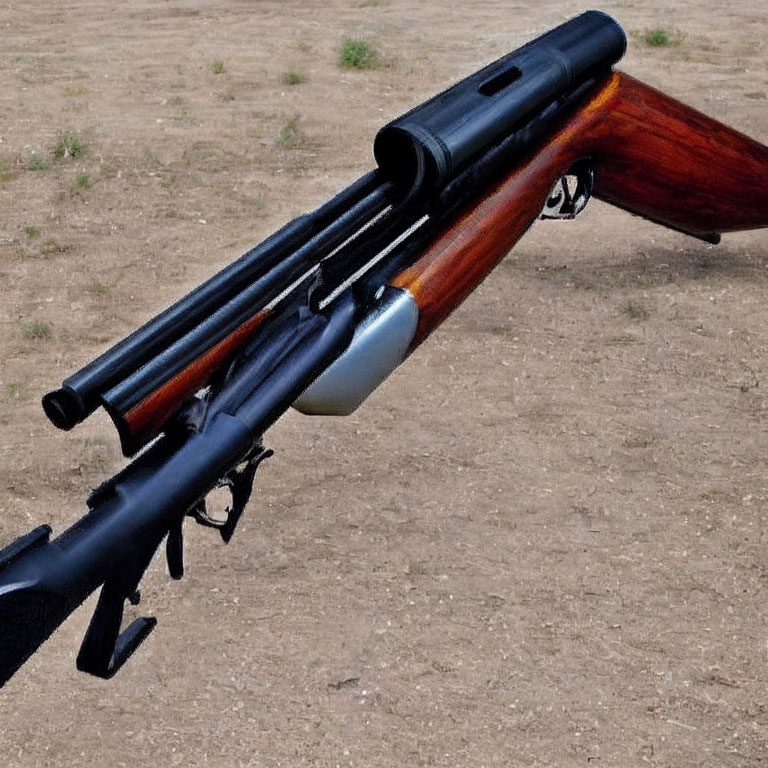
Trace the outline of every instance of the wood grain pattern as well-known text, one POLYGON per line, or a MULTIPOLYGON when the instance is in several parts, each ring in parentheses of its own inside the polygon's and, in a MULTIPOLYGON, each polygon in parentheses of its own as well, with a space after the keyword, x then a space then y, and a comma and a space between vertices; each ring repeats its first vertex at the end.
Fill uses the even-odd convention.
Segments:
POLYGON ((257 313, 161 387, 151 394, 125 414, 110 413, 118 428, 123 444, 124 453, 132 453, 141 445, 158 434, 166 421, 182 403, 207 384, 213 373, 232 359, 235 354, 246 342, 269 313, 266 309, 257 313))
POLYGON ((420 307, 419 325, 411 350, 421 343, 480 283, 536 219, 554 182, 577 160, 590 157, 596 169, 595 196, 657 222, 701 237, 720 232, 768 226, 768 148, 740 133, 623 74, 616 72, 606 77, 580 109, 545 144, 519 162, 489 194, 461 213, 412 266, 393 277, 391 284, 410 290, 420 307))
POLYGON ((628 76, 620 74, 615 92, 608 107, 609 111, 598 127, 597 135, 583 137, 584 151, 594 154, 598 169, 595 196, 650 219, 690 233, 701 235, 757 228, 768 226, 768 148, 737 131, 628 76))
MULTIPOLYGON (((595 196, 649 219, 697 235, 768 226, 768 148, 622 73, 608 74, 580 109, 556 134, 515 166, 488 194, 460 214, 412 266, 393 277, 390 284, 410 290, 420 307, 420 320, 411 350, 421 343, 482 281, 537 218, 555 181, 577 160, 590 157, 596 169, 595 196)), ((169 416, 242 346, 267 313, 260 312, 126 414, 112 414, 123 439, 124 450, 136 447, 158 433, 169 416)))

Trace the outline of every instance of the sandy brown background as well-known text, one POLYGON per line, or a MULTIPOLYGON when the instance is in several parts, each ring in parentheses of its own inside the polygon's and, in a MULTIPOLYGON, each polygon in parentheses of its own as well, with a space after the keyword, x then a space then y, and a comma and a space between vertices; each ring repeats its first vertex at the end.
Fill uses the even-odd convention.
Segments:
MULTIPOLYGON (((76 673, 73 661, 94 600, 78 611, 0 693, 0 760, 3 766, 709 766, 768 766, 768 568, 766 447, 768 238, 765 232, 731 235, 715 248, 594 203, 576 223, 539 223, 465 306, 352 417, 338 420, 288 414, 265 440, 277 453, 258 475, 257 492, 230 547, 191 523, 187 528, 187 578, 171 583, 159 558, 143 583, 143 611, 158 615, 160 625, 135 658, 109 683, 76 673)), ((56 432, 41 414, 39 396, 80 365, 293 216, 312 208, 371 167, 371 142, 379 125, 433 92, 584 8, 576 2, 282 2, 180 0, 11 2, 0 8, 0 540, 5 543, 43 521, 59 531, 83 513, 86 492, 122 465, 111 425, 102 414, 67 434, 56 432), (340 71, 335 50, 348 34, 369 38, 382 53, 378 70, 340 71), (55 159, 57 136, 74 129, 88 144, 82 157, 55 159), (47 170, 27 170, 32 151, 46 159, 47 170), (287 87, 281 75, 295 69, 307 80, 287 87), (292 149, 279 139, 290 122, 296 128, 292 149)), ((768 14, 760 0, 603 3, 631 35, 624 70, 763 141, 768 141, 768 14), (643 31, 658 25, 674 31, 678 44, 654 50, 642 44, 643 31)))

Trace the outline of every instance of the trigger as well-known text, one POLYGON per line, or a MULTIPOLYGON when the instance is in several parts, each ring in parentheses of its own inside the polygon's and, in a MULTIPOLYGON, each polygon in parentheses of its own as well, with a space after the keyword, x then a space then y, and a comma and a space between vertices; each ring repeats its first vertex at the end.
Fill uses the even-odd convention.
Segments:
POLYGON ((589 160, 581 160, 572 165, 556 182, 547 199, 539 218, 544 219, 573 219, 582 211, 591 197, 594 184, 594 170, 589 160))
POLYGON ((255 474, 262 461, 273 455, 273 451, 258 446, 245 461, 230 471, 219 481, 218 486, 228 488, 231 495, 231 505, 226 510, 226 517, 223 521, 212 518, 207 511, 205 499, 201 500, 197 505, 190 510, 189 514, 201 525, 218 529, 225 544, 229 542, 248 502, 252 493, 255 474))
POLYGON ((232 497, 232 506, 229 510, 226 521, 220 530, 223 541, 227 544, 232 536, 236 526, 249 500, 252 493, 255 474, 261 462, 273 454, 272 450, 261 449, 256 455, 251 457, 241 469, 235 468, 228 475, 224 482, 229 485, 232 497))

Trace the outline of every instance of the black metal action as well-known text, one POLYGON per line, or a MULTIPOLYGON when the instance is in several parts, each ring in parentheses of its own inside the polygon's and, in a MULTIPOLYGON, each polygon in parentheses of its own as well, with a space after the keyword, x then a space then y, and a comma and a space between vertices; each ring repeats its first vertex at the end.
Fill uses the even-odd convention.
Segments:
MULTIPOLYGON (((111 677, 153 628, 155 619, 141 619, 119 634, 124 602, 135 597, 138 583, 164 537, 173 529, 175 537, 169 568, 176 575, 183 573, 179 522, 218 482, 250 456, 260 436, 292 402, 347 345, 353 333, 358 311, 351 292, 345 293, 322 315, 303 308, 274 323, 272 335, 209 404, 198 430, 185 439, 175 435, 165 438, 92 495, 90 512, 53 541, 48 541, 50 528, 43 526, 0 552, 0 686, 80 603, 103 583, 102 594, 77 659, 78 668, 102 677, 111 677)), ((233 501, 241 513, 250 492, 250 484, 233 501)), ((231 537, 232 522, 222 537, 231 537)), ((258 463, 264 455, 249 458, 258 463)))

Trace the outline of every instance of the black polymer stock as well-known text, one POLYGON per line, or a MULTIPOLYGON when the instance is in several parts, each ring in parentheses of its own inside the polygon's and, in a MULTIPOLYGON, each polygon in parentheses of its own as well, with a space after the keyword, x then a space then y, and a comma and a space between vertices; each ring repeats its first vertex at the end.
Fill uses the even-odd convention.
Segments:
MULTIPOLYGON (((124 410, 159 387, 255 313, 279 299, 267 321, 206 396, 194 399, 162 427, 164 434, 88 499, 89 513, 52 541, 50 527, 44 524, 0 551, 0 685, 4 684, 45 639, 99 586, 103 589, 77 660, 78 668, 104 678, 113 675, 150 632, 156 620, 141 617, 120 633, 125 600, 138 603, 138 582, 165 537, 170 576, 182 577, 182 523, 187 514, 214 528, 228 541, 251 493, 255 468, 269 453, 260 446, 263 433, 346 347, 375 291, 437 233, 446 214, 477 196, 519 156, 533 149, 565 118, 598 78, 622 56, 627 41, 619 25, 607 15, 590 10, 475 73, 379 130, 373 146, 378 166, 313 213, 296 219, 69 378, 42 399, 45 412, 57 428, 70 429, 103 404, 112 412, 124 410), (379 252, 426 215, 429 223, 350 286, 344 285, 379 252), (217 484, 229 487, 233 502, 224 523, 208 517, 203 500, 217 484)), ((123 444, 128 455, 142 446, 123 444)))

